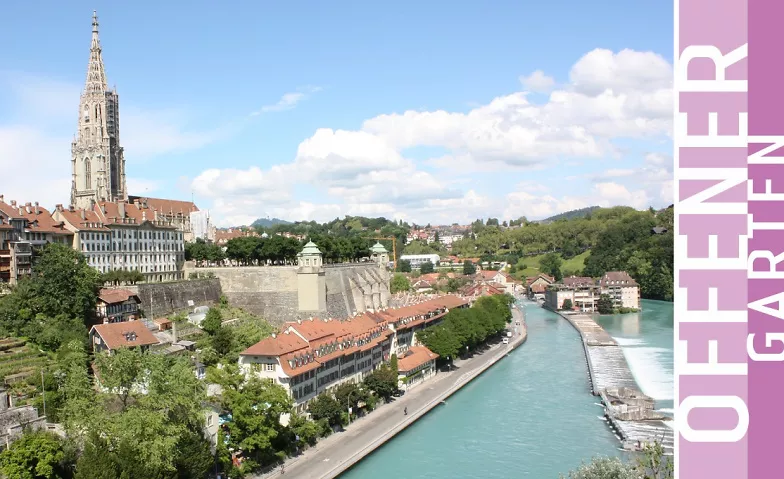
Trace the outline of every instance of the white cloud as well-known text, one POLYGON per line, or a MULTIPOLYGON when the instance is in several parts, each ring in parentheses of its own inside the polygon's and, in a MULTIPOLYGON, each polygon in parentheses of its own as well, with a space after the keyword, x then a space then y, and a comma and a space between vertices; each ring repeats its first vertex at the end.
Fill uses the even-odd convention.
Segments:
POLYGON ((599 206, 611 206, 622 205, 631 206, 637 209, 644 209, 651 205, 648 195, 643 190, 630 191, 624 186, 614 182, 603 182, 595 184, 594 189, 599 199, 599 206))
POLYGON ((506 207, 503 211, 503 218, 517 218, 524 216, 531 220, 536 219, 542 219, 563 212, 582 208, 590 206, 588 198, 584 198, 565 196, 561 198, 557 198, 549 194, 538 196, 526 191, 517 191, 508 194, 505 198, 506 207))
MULTIPOLYGON (((347 214, 381 215, 421 222, 457 221, 504 212, 507 217, 541 217, 587 206, 620 204, 643 205, 665 193, 649 194, 667 181, 667 172, 652 160, 646 163, 644 188, 630 188, 618 182, 639 177, 631 168, 614 168, 593 179, 593 189, 561 198, 527 182, 504 198, 492 199, 467 188, 465 178, 455 178, 455 172, 498 171, 552 167, 562 160, 573 169, 579 160, 620 155, 615 139, 666 137, 672 130, 671 65, 658 54, 625 50, 618 53, 596 48, 579 59, 571 69, 568 83, 553 90, 544 104, 532 103, 525 92, 513 92, 463 112, 409 110, 402 113, 383 114, 366 120, 358 131, 321 128, 300 144, 293 162, 275 167, 292 173, 279 175, 280 181, 270 181, 266 171, 207 170, 193 186, 225 197, 219 206, 227 218, 235 215, 230 193, 235 188, 246 193, 242 197, 243 210, 252 210, 251 216, 273 211, 281 218, 328 219, 347 214), (271 192, 282 191, 296 183, 313 184, 315 194, 325 196, 324 206, 300 201, 271 206, 261 199, 271 192), (444 149, 447 153, 418 163, 403 155, 408 148, 429 146, 444 149), (425 165, 436 169, 432 173, 421 168, 425 165), (248 203, 257 194, 255 206, 248 203)), ((530 91, 542 91, 555 87, 555 81, 540 70, 520 79, 530 91)), ((280 106, 292 106, 303 97, 297 95, 281 99, 280 106)))
POLYGON ((527 77, 523 76, 520 77, 520 81, 526 89, 532 92, 549 92, 555 84, 555 82, 553 78, 544 74, 542 70, 537 70, 527 77))
POLYGON ((68 204, 71 184, 70 155, 68 148, 71 138, 51 136, 35 128, 27 126, 0 126, 0 171, 4 172, 7 181, 3 181, 0 193, 4 195, 7 201, 13 199, 21 203, 38 201, 41 205, 50 208, 57 203, 68 204))
POLYGON ((278 102, 273 104, 264 106, 258 111, 252 113, 253 116, 263 113, 284 111, 293 109, 301 102, 306 99, 311 95, 321 90, 321 87, 314 87, 303 87, 294 92, 289 92, 282 95, 278 102))
MULTIPOLYGON (((37 201, 48 209, 59 203, 68 204, 70 199, 71 177, 71 142, 76 129, 81 85, 20 72, 0 72, 0 102, 8 106, 0 116, 0 168, 12 175, 13 181, 4 182, 1 193, 8 199, 15 199, 20 202, 37 201)), ((122 134, 126 160, 131 165, 141 159, 168 153, 180 152, 197 149, 226 137, 231 131, 229 127, 198 131, 188 127, 188 119, 185 113, 172 110, 150 110, 124 105, 122 109, 122 134)), ((129 192, 142 194, 159 189, 161 181, 128 177, 129 192)))

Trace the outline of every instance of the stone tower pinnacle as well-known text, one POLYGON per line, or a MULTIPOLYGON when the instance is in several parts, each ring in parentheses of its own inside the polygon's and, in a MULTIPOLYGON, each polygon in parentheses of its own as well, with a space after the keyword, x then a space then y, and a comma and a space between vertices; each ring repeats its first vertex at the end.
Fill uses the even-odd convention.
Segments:
POLYGON ((93 202, 126 200, 127 196, 124 153, 120 143, 119 112, 119 98, 116 92, 108 88, 100 44, 97 14, 94 10, 92 21, 92 38, 85 87, 80 99, 78 130, 72 145, 72 174, 71 205, 82 208, 90 208, 93 202))
POLYGON ((90 57, 85 88, 85 91, 96 92, 105 92, 107 89, 107 85, 105 72, 101 53, 101 49, 99 35, 97 11, 93 11, 92 36, 90 52, 90 57))

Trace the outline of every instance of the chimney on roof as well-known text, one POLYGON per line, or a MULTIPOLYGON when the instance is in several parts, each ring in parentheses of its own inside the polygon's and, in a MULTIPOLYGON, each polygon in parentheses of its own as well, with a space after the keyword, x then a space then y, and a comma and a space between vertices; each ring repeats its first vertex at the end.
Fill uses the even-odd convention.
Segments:
POLYGON ((138 208, 136 209, 141 209, 140 203, 138 199, 135 199, 134 201, 134 205, 138 208))
POLYGON ((276 333, 272 333, 271 336, 274 340, 277 336, 277 335, 276 333))
POLYGON ((69 210, 70 212, 74 212, 75 210, 75 209, 73 205, 69 205, 69 210))
POLYGON ((16 207, 17 203, 15 200, 11 200, 11 203, 10 203, 12 207, 16 207))
POLYGON ((40 214, 39 202, 38 204, 37 200, 34 204, 35 213, 36 215, 40 214))
POLYGON ((80 209, 80 215, 82 220, 86 219, 86 213, 84 209, 80 209))
POLYGON ((57 204, 55 207, 56 210, 58 211, 62 211, 63 209, 63 205, 61 204, 57 204))
POLYGON ((0 195, 0 202, 4 202, 4 195, 0 195))
POLYGON ((127 204, 123 201, 117 203, 119 215, 121 218, 125 218, 125 213, 126 215, 125 208, 125 204, 127 204))
POLYGON ((299 318, 298 317, 297 322, 298 324, 302 324, 302 320, 299 318))

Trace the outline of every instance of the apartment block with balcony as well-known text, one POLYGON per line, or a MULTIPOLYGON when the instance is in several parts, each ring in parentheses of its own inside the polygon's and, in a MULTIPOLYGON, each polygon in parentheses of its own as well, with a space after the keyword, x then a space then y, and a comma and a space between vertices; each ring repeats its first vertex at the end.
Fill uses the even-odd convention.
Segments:
POLYGON ((282 386, 290 393, 299 412, 304 411, 308 402, 324 391, 328 391, 345 382, 358 382, 383 363, 389 361, 393 352, 402 358, 407 356, 411 350, 420 351, 423 347, 417 344, 415 332, 438 322, 453 308, 468 307, 468 300, 452 295, 447 295, 416 304, 374 312, 366 312, 344 320, 313 318, 286 323, 280 333, 264 339, 240 354, 239 365, 246 376, 252 375, 282 386))
POLYGON ((625 271, 612 271, 605 274, 600 280, 601 290, 602 294, 608 294, 612 299, 615 307, 640 309, 641 303, 640 287, 632 277, 625 271))
POLYGON ((628 273, 620 271, 606 273, 598 282, 592 278, 575 276, 564 278, 562 282, 548 285, 545 294, 545 306, 553 310, 561 310, 565 300, 570 300, 573 310, 584 312, 596 312, 597 304, 601 296, 607 294, 613 301, 614 308, 624 308, 641 309, 640 287, 628 273))
POLYGON ((146 280, 153 282, 183 279, 184 255, 184 234, 166 215, 159 215, 156 210, 139 202, 129 203, 124 201, 93 203, 91 209, 65 208, 58 204, 53 213, 55 219, 64 223, 66 229, 74 233, 73 247, 84 254, 91 266, 104 273, 114 270, 139 271, 143 274, 146 280))
POLYGON ((32 244, 25 239, 25 228, 27 224, 27 220, 17 207, 15 202, 6 203, 0 194, 0 281, 7 284, 14 285, 21 279, 28 277, 32 274, 32 244))

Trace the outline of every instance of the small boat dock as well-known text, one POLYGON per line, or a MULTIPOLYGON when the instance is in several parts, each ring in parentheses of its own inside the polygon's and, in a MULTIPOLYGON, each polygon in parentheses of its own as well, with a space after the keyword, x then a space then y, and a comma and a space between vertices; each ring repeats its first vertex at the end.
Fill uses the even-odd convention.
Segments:
POLYGON ((622 442, 624 449, 635 450, 641 445, 657 441, 661 442, 667 454, 672 454, 674 447, 674 438, 673 429, 664 422, 670 418, 655 412, 654 400, 641 392, 632 374, 622 350, 615 340, 588 314, 559 314, 571 323, 580 334, 583 341, 592 393, 601 397, 608 423, 622 442))

